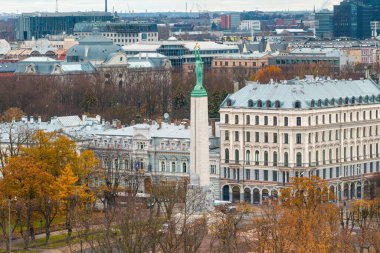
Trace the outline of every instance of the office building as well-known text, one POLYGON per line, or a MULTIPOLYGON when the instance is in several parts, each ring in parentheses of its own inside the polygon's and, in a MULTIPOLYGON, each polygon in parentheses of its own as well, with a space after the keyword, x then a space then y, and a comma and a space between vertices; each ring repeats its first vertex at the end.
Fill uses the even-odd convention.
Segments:
POLYGON ((88 36, 92 33, 94 29, 97 29, 99 33, 106 37, 110 39, 116 44, 121 46, 131 44, 148 41, 158 41, 158 33, 157 24, 143 23, 133 23, 119 22, 115 23, 105 22, 83 22, 75 24, 73 33, 77 36, 82 37, 88 36))
POLYGON ((226 30, 237 30, 240 25, 240 14, 226 14, 221 16, 221 29, 226 30))
POLYGON ((242 20, 239 27, 241 31, 261 31, 261 21, 259 20, 242 20))
POLYGON ((72 35, 76 23, 85 22, 101 22, 112 21, 114 18, 111 13, 99 12, 66 12, 64 13, 25 13, 21 14, 16 21, 16 40, 27 40, 38 39, 44 37, 48 35, 58 35, 63 34, 72 35))
POLYGON ((380 172, 379 144, 380 134, 379 130, 380 118, 380 86, 371 80, 344 81, 330 80, 295 80, 280 84, 265 84, 249 83, 236 93, 229 95, 221 105, 220 114, 221 148, 221 183, 222 199, 236 202, 261 203, 268 198, 276 199, 282 187, 291 186, 291 177, 302 177, 317 176, 327 181, 329 192, 340 200, 348 200, 362 197, 364 186, 364 194, 369 197, 374 197, 374 186, 371 182, 371 178, 380 172))
POLYGON ((319 38, 325 39, 331 39, 333 36, 333 12, 332 12, 328 10, 322 10, 316 13, 315 14, 315 36, 319 38))

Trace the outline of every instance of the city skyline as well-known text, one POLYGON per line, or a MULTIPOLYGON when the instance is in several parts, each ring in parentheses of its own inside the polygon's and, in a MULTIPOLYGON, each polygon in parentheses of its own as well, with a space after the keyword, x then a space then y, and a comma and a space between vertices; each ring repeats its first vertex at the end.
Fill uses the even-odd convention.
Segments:
MULTIPOLYGON (((187 10, 195 12, 207 10, 210 11, 233 11, 256 10, 269 11, 294 10, 311 10, 315 7, 316 9, 329 8, 331 9, 333 4, 338 4, 341 0, 316 0, 311 3, 300 0, 296 0, 289 3, 288 2, 285 9, 282 0, 257 1, 247 0, 194 0, 192 1, 180 0, 175 3, 169 0, 147 0, 143 2, 136 0, 108 0, 108 11, 114 10, 122 13, 129 12, 157 12, 178 11, 176 12, 186 11, 186 2, 187 4, 187 10), (171 8, 167 9, 169 5, 171 8)), ((25 0, 13 0, 12 2, 2 3, 3 12, 13 13, 32 12, 36 11, 45 12, 52 12, 56 10, 56 1, 52 0, 38 0, 32 2, 25 0)), ((60 12, 77 11, 100 11, 104 10, 104 0, 99 0, 95 1, 91 0, 82 0, 79 6, 75 0, 58 0, 58 9, 60 12)))

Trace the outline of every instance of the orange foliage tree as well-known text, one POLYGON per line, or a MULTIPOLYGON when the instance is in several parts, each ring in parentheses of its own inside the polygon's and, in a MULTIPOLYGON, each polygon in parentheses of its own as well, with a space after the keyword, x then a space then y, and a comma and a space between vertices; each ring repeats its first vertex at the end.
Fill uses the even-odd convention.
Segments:
POLYGON ((250 80, 255 81, 257 81, 265 84, 270 82, 271 80, 271 78, 274 82, 278 82, 285 79, 285 75, 283 73, 282 69, 276 66, 271 66, 266 66, 259 70, 253 75, 250 78, 250 80))
POLYGON ((280 199, 282 206, 275 205, 265 208, 260 218, 255 219, 255 229, 258 239, 255 250, 261 252, 350 252, 351 248, 346 245, 340 231, 339 212, 339 208, 335 205, 327 201, 328 197, 326 183, 315 177, 310 178, 295 178, 293 186, 282 190, 280 199))
MULTIPOLYGON (((6 192, 9 197, 17 196, 17 202, 24 203, 24 209, 26 220, 25 224, 22 224, 21 217, 19 222, 20 228, 26 227, 24 241, 27 248, 29 244, 29 238, 34 238, 34 230, 33 223, 38 217, 42 217, 44 221, 46 237, 46 243, 49 243, 51 225, 60 211, 68 217, 72 217, 73 209, 67 208, 69 204, 75 207, 75 203, 69 202, 75 197, 75 201, 81 200, 82 197, 87 200, 92 200, 91 193, 87 187, 90 175, 98 163, 92 151, 86 151, 81 154, 77 153, 77 148, 75 142, 57 132, 47 133, 41 131, 37 131, 32 138, 30 146, 22 148, 19 156, 13 157, 5 167, 1 169, 4 178, 0 183, 0 191, 6 192)), ((68 224, 72 227, 72 221, 68 224)))

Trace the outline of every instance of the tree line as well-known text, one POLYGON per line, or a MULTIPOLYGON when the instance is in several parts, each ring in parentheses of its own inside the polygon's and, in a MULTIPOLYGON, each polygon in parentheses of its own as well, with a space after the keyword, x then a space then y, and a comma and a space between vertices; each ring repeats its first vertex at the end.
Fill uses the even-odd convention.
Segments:
MULTIPOLYGON (((80 114, 98 114, 108 120, 119 119, 125 124, 130 124, 132 120, 136 122, 142 122, 146 119, 159 119, 164 113, 168 112, 173 120, 179 120, 190 117, 190 94, 195 82, 195 76, 191 73, 186 74, 165 69, 149 71, 110 69, 107 73, 101 72, 94 74, 80 74, 59 76, 49 75, 22 75, 0 78, 0 114, 12 107, 21 108, 27 115, 40 116, 46 121, 53 116, 80 114)), ((246 69, 238 67, 231 69, 206 70, 204 76, 204 83, 209 95, 209 114, 211 118, 219 118, 219 106, 228 94, 234 92, 234 81, 239 82, 239 89, 245 85, 245 80, 257 80, 261 83, 269 83, 271 79, 278 81, 298 77, 302 79, 305 75, 326 76, 333 78, 358 79, 365 76, 365 64, 350 65, 345 67, 338 73, 330 66, 326 64, 313 64, 297 64, 282 68, 272 66, 268 66, 261 69, 246 69)), ((377 66, 371 66, 373 74, 377 71, 377 66)))

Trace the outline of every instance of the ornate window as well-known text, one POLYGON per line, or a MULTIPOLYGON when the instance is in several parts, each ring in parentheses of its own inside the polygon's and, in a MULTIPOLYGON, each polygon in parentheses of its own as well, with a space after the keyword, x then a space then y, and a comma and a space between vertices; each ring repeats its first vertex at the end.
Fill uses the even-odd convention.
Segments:
POLYGON ((166 171, 166 166, 165 161, 161 161, 161 171, 164 172, 166 171))
POLYGON ((229 163, 229 150, 227 147, 225 150, 225 163, 229 163))
POLYGON ((296 165, 297 167, 301 167, 302 165, 302 155, 299 151, 296 156, 296 165))
POLYGON ((171 164, 171 170, 172 172, 176 172, 176 162, 173 161, 171 164))

